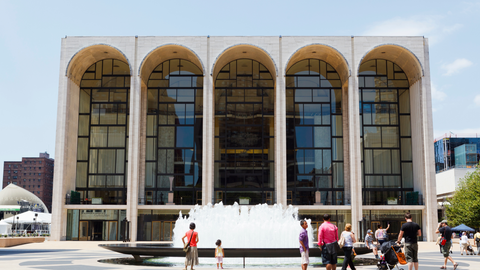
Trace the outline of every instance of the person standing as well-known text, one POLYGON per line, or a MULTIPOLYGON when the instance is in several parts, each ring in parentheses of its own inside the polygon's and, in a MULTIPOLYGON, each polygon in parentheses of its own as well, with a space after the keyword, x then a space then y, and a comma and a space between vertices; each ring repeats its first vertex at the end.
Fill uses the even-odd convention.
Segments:
POLYGON ((217 268, 218 270, 220 265, 221 269, 225 269, 223 267, 223 263, 224 251, 221 245, 222 243, 220 239, 218 239, 215 244, 216 244, 215 255, 216 260, 217 264, 217 268))
POLYGON ((444 265, 439 269, 446 269, 447 262, 449 259, 452 263, 454 267, 453 269, 455 270, 458 266, 458 265, 449 254, 450 249, 452 242, 451 243, 452 233, 451 228, 447 225, 447 220, 442 220, 440 224, 439 224, 435 233, 441 233, 442 237, 446 240, 444 245, 442 247, 442 251, 444 258, 444 265))
POLYGON ((198 232, 195 232, 194 230, 196 226, 195 223, 191 222, 189 226, 190 230, 186 232, 186 233, 182 239, 182 241, 185 247, 185 238, 187 238, 190 245, 190 249, 189 250, 186 254, 185 263, 185 270, 187 270, 188 265, 191 265, 191 269, 193 270, 193 266, 199 264, 197 246, 197 244, 199 240, 198 236, 198 232))
POLYGON ((353 250, 352 252, 353 246, 353 244, 357 241, 353 232, 351 232, 353 226, 349 223, 347 223, 345 227, 345 231, 343 231, 341 235, 345 240, 343 248, 344 254, 345 254, 343 263, 342 268, 342 270, 346 270, 348 265, 352 270, 356 269, 353 263, 352 256, 353 250))
POLYGON ((416 223, 412 221, 412 216, 408 211, 405 215, 406 224, 405 222, 402 226, 400 232, 398 236, 397 243, 401 243, 402 238, 405 238, 405 255, 409 270, 412 270, 413 266, 415 266, 415 269, 418 270, 418 248, 417 237, 422 235, 420 226, 416 223))
POLYGON ((380 259, 378 255, 378 249, 376 245, 374 244, 373 243, 374 239, 373 238, 373 233, 371 229, 369 229, 367 230, 367 234, 365 237, 365 243, 366 247, 372 250, 374 255, 376 259, 380 259))
POLYGON ((330 222, 330 218, 329 214, 324 214, 323 218, 324 222, 322 224, 319 228, 318 239, 318 245, 320 249, 322 256, 322 262, 326 267, 327 270, 336 270, 337 258, 337 251, 336 249, 338 245, 337 240, 338 242, 338 228, 330 222))
POLYGON ((388 230, 390 226, 389 222, 386 229, 383 229, 382 225, 380 223, 377 227, 377 229, 375 232, 375 237, 377 241, 377 242, 380 246, 380 248, 382 244, 388 240, 387 235, 387 230, 388 230))
POLYGON ((477 255, 480 255, 480 230, 479 232, 478 230, 474 236, 474 244, 477 248, 477 255))
POLYGON ((301 262, 302 270, 307 270, 307 269, 309 262, 309 246, 308 233, 306 229, 308 228, 308 224, 305 220, 301 220, 300 223, 300 227, 301 225, 302 229, 299 236, 300 248, 301 258, 301 262))
POLYGON ((468 250, 469 242, 466 231, 465 233, 464 231, 462 235, 461 233, 460 242, 459 240, 461 255, 463 255, 464 250, 467 256, 468 254, 468 250))

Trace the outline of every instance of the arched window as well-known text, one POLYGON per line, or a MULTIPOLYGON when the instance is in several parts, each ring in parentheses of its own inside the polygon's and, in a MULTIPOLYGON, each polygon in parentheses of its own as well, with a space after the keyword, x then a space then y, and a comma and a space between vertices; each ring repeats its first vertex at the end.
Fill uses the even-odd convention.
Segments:
POLYGON ((342 118, 342 99, 341 82, 338 74, 333 67, 324 61, 315 59, 307 59, 294 64, 286 73, 286 100, 287 106, 286 110, 287 150, 287 204, 306 205, 313 205, 315 201, 315 192, 319 190, 321 197, 320 203, 328 205, 344 205, 343 139, 342 118))
POLYGON ((159 205, 168 203, 168 193, 170 189, 170 178, 173 178, 174 203, 178 205, 188 205, 201 204, 202 176, 202 145, 203 113, 203 74, 199 68, 190 61, 179 59, 170 59, 157 66, 150 75, 148 82, 148 93, 146 141, 145 192, 145 204, 152 204, 159 205))
POLYGON ((406 204, 418 204, 418 195, 414 197, 412 165, 412 150, 410 112, 409 84, 406 75, 399 66, 389 60, 375 59, 361 64, 359 76, 360 120, 361 134, 363 203, 365 205, 406 204))
POLYGON ((102 198, 101 204, 126 204, 126 191, 128 136, 128 123, 130 76, 130 71, 127 64, 119 60, 107 59, 98 62, 89 67, 82 77, 80 88, 78 131, 77 156, 76 191, 80 193, 80 198, 89 202, 93 198, 102 198))
POLYGON ((222 68, 215 81, 215 165, 214 180, 215 202, 223 201, 224 204, 232 204, 236 202, 243 204, 274 203, 274 82, 271 74, 263 64, 251 59, 239 59, 229 63, 222 68))

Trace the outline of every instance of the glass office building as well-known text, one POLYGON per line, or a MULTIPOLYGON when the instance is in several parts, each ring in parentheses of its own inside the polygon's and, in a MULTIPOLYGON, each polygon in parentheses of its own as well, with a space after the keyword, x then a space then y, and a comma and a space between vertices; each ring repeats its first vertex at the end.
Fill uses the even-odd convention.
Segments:
POLYGON ((315 229, 322 221, 321 216, 328 212, 339 227, 352 222, 355 232, 361 235, 368 229, 389 222, 396 228, 401 226, 403 213, 410 211, 423 229, 424 240, 434 240, 433 227, 437 224, 436 215, 434 156, 431 142, 432 128, 428 40, 423 37, 196 37, 67 37, 63 39, 60 65, 59 100, 52 231, 54 240, 124 240, 122 232, 129 229, 131 241, 170 241, 179 211, 186 213, 194 206, 218 203, 247 205, 266 204, 292 205, 298 208, 300 217, 310 218, 315 229))

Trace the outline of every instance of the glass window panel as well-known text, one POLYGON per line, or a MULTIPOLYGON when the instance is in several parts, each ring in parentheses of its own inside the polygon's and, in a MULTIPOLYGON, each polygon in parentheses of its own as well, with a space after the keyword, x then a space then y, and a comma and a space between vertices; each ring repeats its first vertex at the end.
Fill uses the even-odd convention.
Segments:
POLYGON ((401 153, 402 161, 411 161, 412 159, 412 151, 411 138, 402 138, 401 141, 401 153))
POLYGON ((99 119, 100 105, 98 104, 92 104, 91 122, 91 124, 95 125, 99 124, 99 119))
POLYGON ((78 138, 77 145, 77 160, 88 160, 88 138, 78 138))
POLYGON ((110 175, 106 177, 107 181, 106 186, 108 188, 120 188, 124 187, 123 178, 123 176, 116 176, 110 175))
POLYGON ((332 118, 333 123, 332 124, 332 136, 343 136, 343 124, 342 115, 333 115, 332 118))
POLYGON ((399 147, 399 134, 398 127, 382 127, 382 147, 389 148, 395 148, 399 147))
POLYGON ((395 104, 390 104, 390 125, 398 125, 398 114, 397 105, 395 104))
POLYGON ((156 164, 153 162, 147 162, 145 166, 145 187, 150 188, 156 187, 154 185, 156 182, 156 167, 155 169, 156 164))
POLYGON ((386 60, 378 59, 377 62, 377 70, 376 74, 379 75, 387 75, 386 69, 387 70, 386 64, 386 60))
POLYGON ((380 91, 381 97, 381 101, 384 102, 397 102, 397 90, 395 89, 381 89, 380 91))
POLYGON ((297 126, 295 129, 296 144, 296 148, 300 148, 313 147, 313 137, 312 127, 302 127, 297 126))
POLYGON ((167 164, 166 166, 167 172, 168 173, 170 174, 174 172, 174 151, 173 149, 169 149, 165 152, 167 152, 166 160, 167 164))
POLYGON ((401 188, 401 181, 400 176, 383 176, 384 186, 384 188, 401 188))
POLYGON ((122 174, 126 172, 124 172, 125 158, 125 150, 121 149, 117 149, 116 162, 116 173, 120 173, 122 174))
MULTIPOLYGON (((127 90, 125 89, 115 89, 110 92, 110 101, 113 102, 126 102, 127 100, 127 90)), ((117 84, 118 82, 119 81, 117 77, 117 84)), ((122 85, 121 87, 123 87, 123 82, 122 85)))
POLYGON ((329 89, 313 89, 313 102, 330 102, 330 96, 331 90, 329 89))
POLYGON ((176 118, 175 123, 182 125, 186 124, 185 123, 185 104, 174 104, 174 112, 170 112, 170 113, 174 113, 176 118))
POLYGON ((371 125, 372 123, 372 106, 376 106, 373 104, 363 104, 363 123, 366 125, 371 125))
MULTIPOLYGON (((89 176, 89 187, 92 188, 105 187, 105 185, 106 177, 103 175, 93 175, 89 176)), ((95 197, 93 196, 94 197, 89 197, 91 198, 95 197)))
POLYGON ((364 137, 363 135, 364 143, 364 147, 381 147, 381 128, 379 127, 364 127, 364 137))
POLYGON ((316 183, 315 183, 317 188, 332 188, 331 178, 332 177, 324 175, 326 176, 316 176, 316 183))
POLYGON ((125 132, 125 127, 114 127, 110 126, 108 130, 108 147, 124 147, 125 145, 125 137, 126 139, 125 132))
POLYGON ((174 147, 175 145, 175 127, 164 126, 160 126, 159 128, 158 141, 158 147, 174 147))
POLYGON ((107 127, 99 126, 92 126, 90 129, 90 146, 93 147, 107 147, 107 137, 108 133, 107 132, 108 128, 107 127))
POLYGON ((307 75, 309 74, 308 61, 309 60, 303 60, 298 62, 288 69, 287 74, 290 75, 298 75, 302 74, 307 75))
POLYGON ((79 114, 80 113, 89 113, 90 111, 90 90, 81 89, 80 92, 79 114))
POLYGON ((315 161, 314 150, 308 149, 304 151, 305 153, 305 173, 308 174, 312 174, 315 172, 314 165, 315 161))
POLYGON ((331 157, 332 155, 331 150, 323 150, 323 167, 324 173, 329 174, 333 173, 332 172, 332 167, 331 169, 332 164, 331 157))
POLYGON ((162 174, 167 172, 166 167, 167 162, 166 159, 166 150, 164 149, 159 149, 158 152, 158 164, 157 169, 158 167, 158 173, 162 174))
POLYGON ((109 94, 109 90, 103 89, 93 89, 92 92, 92 101, 95 102, 108 102, 109 94))
POLYGON ((365 174, 373 174, 373 150, 368 150, 367 148, 364 152, 364 160, 365 170, 365 174))
POLYGON ((314 150, 315 166, 315 173, 318 174, 322 174, 323 172, 323 150, 316 149, 314 150))
POLYGON ((344 168, 343 163, 339 162, 335 162, 334 164, 333 162, 333 188, 344 188, 344 168))
POLYGON ((194 113, 194 107, 196 107, 192 104, 186 104, 185 120, 185 124, 190 125, 194 124, 194 118, 195 120, 194 113))
POLYGON ((147 94, 147 107, 148 113, 155 113, 157 108, 158 108, 158 90, 156 89, 148 89, 147 94))
POLYGON ((373 87, 377 86, 375 84, 375 78, 373 77, 365 77, 364 80, 365 80, 364 87, 373 87))
POLYGON ((147 128, 147 132, 146 136, 156 136, 157 134, 157 116, 155 115, 147 115, 147 125, 146 130, 147 128))
POLYGON ((320 78, 318 77, 310 77, 312 76, 300 77, 301 76, 297 77, 297 87, 311 87, 311 88, 320 86, 320 78))
POLYGON ((401 115, 400 118, 400 136, 411 136, 411 124, 410 115, 401 115))
MULTIPOLYGON (((373 89, 364 89, 362 90, 363 94, 362 96, 363 98, 363 102, 380 102, 380 97, 379 90, 373 89)), ((365 79, 367 79, 366 77, 365 79)))
POLYGON ((156 138, 147 138, 146 153, 146 160, 155 160, 156 158, 155 153, 156 155, 157 150, 156 143, 156 138))
POLYGON ((115 168, 116 152, 115 150, 105 149, 99 149, 98 152, 98 173, 115 173, 115 168))
POLYGON ((373 150, 374 166, 374 173, 377 174, 391 174, 391 157, 390 150, 373 150))
POLYGON ((320 61, 316 59, 309 59, 310 69, 310 75, 319 75, 320 73, 320 61))
POLYGON ((332 100, 332 113, 342 114, 342 93, 341 89, 333 89, 334 97, 332 100))
MULTIPOLYGON (((195 96, 195 90, 193 89, 179 89, 177 92, 178 95, 177 100, 179 102, 194 102, 195 96)), ((189 76, 188 78, 190 78, 189 76)))
POLYGON ((177 126, 176 139, 176 147, 193 147, 194 135, 194 128, 192 127, 181 127, 177 126))
POLYGON ((382 180, 382 176, 365 176, 365 187, 368 188, 383 188, 382 180))
POLYGON ((295 102, 312 102, 312 90, 310 89, 296 89, 295 92, 295 102))
POLYGON ((86 187, 87 179, 87 162, 77 162, 76 179, 76 187, 79 188, 84 188, 86 187))
POLYGON ((168 105, 166 104, 159 104, 159 110, 158 114, 159 120, 158 124, 163 125, 167 124, 168 109, 168 105))
POLYGON ((322 124, 325 125, 330 125, 330 104, 323 104, 321 105, 322 109, 322 124))
POLYGON ((326 62, 322 61, 320 61, 320 76, 322 79, 326 79, 327 75, 327 66, 326 62))
POLYGON ((338 161, 342 161, 343 159, 343 139, 341 138, 332 138, 333 144, 332 146, 333 160, 338 161))
POLYGON ((297 187, 314 187, 314 183, 313 181, 314 177, 313 176, 305 175, 297 175, 297 187))
POLYGON ((310 125, 314 124, 318 125, 322 124, 322 109, 321 105, 317 104, 304 104, 303 107, 304 107, 304 111, 303 124, 310 125))
POLYGON ((399 112, 402 113, 410 113, 410 103, 409 90, 403 89, 401 90, 399 90, 399 112))
POLYGON ((373 123, 371 124, 378 125, 388 125, 389 123, 389 105, 387 104, 372 104, 372 117, 373 123))
POLYGON ((370 60, 366 62, 365 62, 360 66, 359 73, 361 75, 375 75, 376 73, 376 60, 370 60))
POLYGON ((400 174, 400 151, 398 150, 391 150, 392 156, 392 174, 400 174))
POLYGON ((101 104, 100 107, 100 124, 106 125, 109 124, 116 124, 117 122, 117 105, 115 104, 101 104))
POLYGON ((297 173, 302 174, 306 173, 305 172, 305 167, 304 150, 297 150, 296 152, 296 156, 295 156, 297 167, 297 173))
POLYGON ((90 149, 89 166, 89 173, 97 173, 98 154, 98 150, 96 149, 90 149))
POLYGON ((118 124, 120 125, 124 124, 123 125, 127 124, 128 125, 126 122, 127 115, 126 115, 128 111, 127 106, 126 104, 118 104, 118 124))
POLYGON ((108 59, 103 61, 103 75, 110 75, 112 74, 113 66, 113 61, 112 59, 108 59))
POLYGON ((403 188, 413 188, 413 170, 412 163, 407 162, 403 162, 405 163, 402 163, 402 172, 403 188))
MULTIPOLYGON (((169 71, 170 71, 169 74, 170 75, 178 75, 180 74, 180 59, 173 59, 168 62, 170 62, 169 65, 170 66, 169 71)), ((164 65, 164 69, 167 70, 165 66, 164 65)), ((173 78, 170 76, 170 80, 173 78)))
POLYGON ((331 140, 330 127, 314 127, 314 147, 323 147, 327 148, 331 147, 331 140))

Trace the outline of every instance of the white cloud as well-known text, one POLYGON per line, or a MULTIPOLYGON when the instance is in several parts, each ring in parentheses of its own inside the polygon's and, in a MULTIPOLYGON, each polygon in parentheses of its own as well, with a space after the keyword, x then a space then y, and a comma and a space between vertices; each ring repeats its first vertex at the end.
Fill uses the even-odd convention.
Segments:
POLYGON ((480 94, 479 94, 477 95, 476 95, 474 99, 474 103, 478 106, 480 106, 480 94))
POLYGON ((447 33, 451 33, 462 28, 464 26, 461 24, 457 24, 459 23, 449 26, 443 28, 443 32, 447 33))
POLYGON ((416 18, 406 19, 397 17, 381 22, 377 22, 371 29, 367 30, 364 34, 370 36, 424 36, 436 29, 437 25, 434 19, 414 19, 416 18))
POLYGON ((446 71, 443 75, 448 76, 457 73, 462 69, 466 68, 474 64, 470 61, 464 58, 461 58, 457 59, 451 63, 447 64, 444 64, 440 67, 446 71))
POLYGON ((447 96, 447 94, 446 93, 441 91, 437 89, 436 85, 432 82, 431 87, 432 100, 437 101, 444 101, 447 96))

